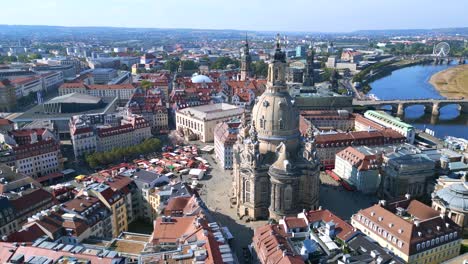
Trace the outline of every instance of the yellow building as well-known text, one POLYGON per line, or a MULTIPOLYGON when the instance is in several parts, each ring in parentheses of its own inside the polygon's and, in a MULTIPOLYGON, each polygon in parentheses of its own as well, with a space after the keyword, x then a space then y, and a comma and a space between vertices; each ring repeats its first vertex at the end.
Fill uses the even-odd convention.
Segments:
POLYGON ((146 190, 145 200, 146 198, 148 202, 149 202, 151 210, 152 220, 156 219, 158 215, 158 209, 160 205, 160 201, 159 190, 156 188, 151 188, 153 189, 146 190))
POLYGON ((449 218, 426 205, 416 200, 411 200, 408 194, 405 200, 404 199, 389 203, 383 200, 371 207, 361 210, 351 218, 351 224, 360 231, 374 240, 382 246, 388 249, 395 255, 399 257, 408 263, 421 264, 436 264, 455 257, 459 254, 462 240, 461 229, 449 218))
POLYGON ((108 185, 104 184, 96 184, 89 185, 85 194, 94 196, 98 198, 112 213, 112 234, 113 238, 117 237, 123 232, 128 231, 127 210, 125 200, 125 195, 118 192, 113 191, 108 185))

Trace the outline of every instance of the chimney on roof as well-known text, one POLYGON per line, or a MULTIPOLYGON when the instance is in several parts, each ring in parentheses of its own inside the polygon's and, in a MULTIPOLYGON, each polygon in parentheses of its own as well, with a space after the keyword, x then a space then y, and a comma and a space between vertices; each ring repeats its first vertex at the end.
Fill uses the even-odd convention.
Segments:
POLYGON ((322 206, 319 206, 318 209, 319 211, 322 210, 322 206))
POLYGON ((380 200, 379 203, 381 206, 386 206, 386 200, 380 200))

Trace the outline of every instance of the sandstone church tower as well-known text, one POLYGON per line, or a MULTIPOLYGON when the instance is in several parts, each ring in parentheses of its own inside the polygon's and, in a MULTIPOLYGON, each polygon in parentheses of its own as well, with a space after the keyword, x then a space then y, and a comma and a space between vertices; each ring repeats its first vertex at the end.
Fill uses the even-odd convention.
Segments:
POLYGON ((240 217, 248 217, 254 219, 280 218, 284 216, 294 215, 304 209, 308 210, 317 208, 319 195, 319 162, 316 155, 315 144, 312 131, 308 132, 307 138, 303 141, 299 131, 299 113, 294 105, 294 101, 288 92, 285 80, 286 66, 286 56, 280 47, 280 41, 278 36, 274 58, 269 65, 266 91, 259 97, 253 109, 250 124, 243 120, 234 152, 234 180, 233 185, 234 199, 240 217))
POLYGON ((240 80, 243 81, 247 80, 250 77, 252 77, 252 73, 251 64, 252 60, 250 54, 249 46, 248 41, 246 36, 246 38, 245 43, 242 54, 241 61, 241 69, 240 73, 241 75, 240 80))

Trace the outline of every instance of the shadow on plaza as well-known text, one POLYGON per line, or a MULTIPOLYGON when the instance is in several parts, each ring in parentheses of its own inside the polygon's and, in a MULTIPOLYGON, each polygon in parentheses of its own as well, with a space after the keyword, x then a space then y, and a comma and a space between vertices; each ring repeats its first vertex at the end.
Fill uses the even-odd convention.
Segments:
POLYGON ((234 249, 236 255, 240 263, 245 263, 243 253, 243 248, 247 247, 248 245, 252 243, 252 238, 254 233, 252 229, 244 224, 243 225, 243 220, 238 220, 234 219, 228 215, 226 215, 220 212, 215 212, 211 211, 211 213, 215 218, 222 226, 227 226, 234 238, 231 242, 230 242, 234 249))
POLYGON ((342 186, 336 186, 321 184, 320 189, 320 205, 323 209, 327 209, 331 211, 338 216, 345 220, 349 220, 352 215, 356 213, 360 210, 371 206, 375 204, 378 200, 375 195, 369 195, 358 192, 352 192, 346 191, 342 186))

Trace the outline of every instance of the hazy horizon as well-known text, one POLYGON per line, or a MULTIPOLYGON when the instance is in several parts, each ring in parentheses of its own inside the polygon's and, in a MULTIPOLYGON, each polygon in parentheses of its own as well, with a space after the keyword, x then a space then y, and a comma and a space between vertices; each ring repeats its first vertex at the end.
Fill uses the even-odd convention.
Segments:
POLYGON ((331 3, 326 0, 291 0, 286 2, 277 0, 242 0, 226 3, 216 0, 176 0, 172 1, 150 0, 105 0, 99 1, 83 0, 79 2, 68 0, 46 0, 42 1, 28 0, 17 0, 4 3, 0 24, 6 25, 84 27, 115 27, 138 28, 234 30, 342 33, 360 30, 394 30, 468 27, 468 17, 465 12, 468 8, 467 0, 446 0, 443 5, 430 3, 426 0, 398 0, 377 2, 373 0, 336 0, 331 3))

